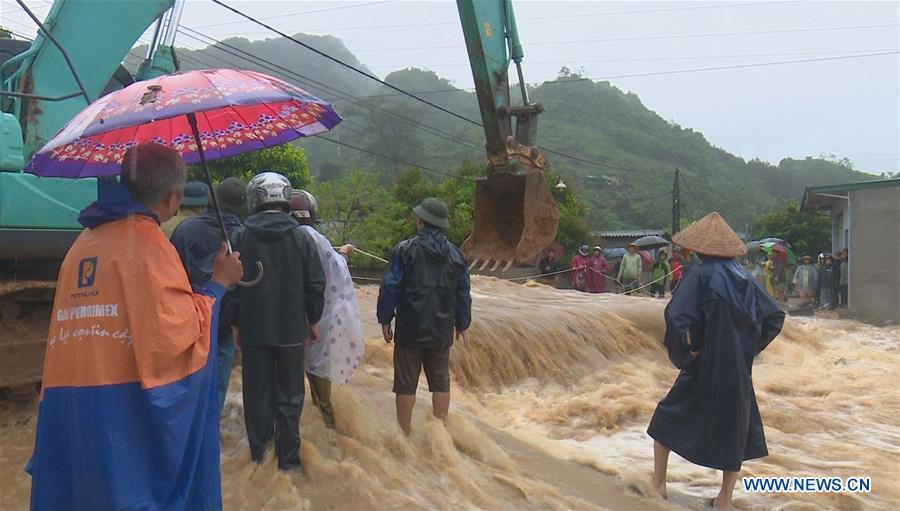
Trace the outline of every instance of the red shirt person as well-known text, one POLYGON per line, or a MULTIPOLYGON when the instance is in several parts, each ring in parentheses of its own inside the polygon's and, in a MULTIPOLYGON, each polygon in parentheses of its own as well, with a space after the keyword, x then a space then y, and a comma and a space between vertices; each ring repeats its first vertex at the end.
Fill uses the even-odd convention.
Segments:
POLYGON ((676 251, 673 251, 673 253, 669 260, 669 263, 671 268, 672 274, 670 282, 670 292, 674 292, 681 280, 682 276, 682 267, 680 254, 676 251))
POLYGON ((572 284, 574 289, 584 292, 589 292, 589 286, 590 272, 588 268, 590 263, 589 253, 589 249, 587 245, 582 245, 579 249, 578 254, 571 260, 570 268, 572 270, 572 284))
POLYGON ((609 269, 607 260, 602 255, 602 248, 599 246, 594 246, 592 250, 592 254, 589 258, 587 280, 590 293, 606 293, 606 275, 609 269))

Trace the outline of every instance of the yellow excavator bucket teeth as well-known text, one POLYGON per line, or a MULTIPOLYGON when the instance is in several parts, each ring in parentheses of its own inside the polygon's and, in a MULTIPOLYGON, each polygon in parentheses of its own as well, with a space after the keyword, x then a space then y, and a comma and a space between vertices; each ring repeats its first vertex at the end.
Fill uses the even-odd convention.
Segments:
POLYGON ((556 239, 560 215, 555 201, 540 170, 534 169, 518 175, 496 173, 488 177, 479 178, 476 184, 475 205, 473 232, 461 248, 473 267, 480 262, 483 268, 493 262, 493 270, 501 266, 505 269, 514 264, 529 263, 556 239))

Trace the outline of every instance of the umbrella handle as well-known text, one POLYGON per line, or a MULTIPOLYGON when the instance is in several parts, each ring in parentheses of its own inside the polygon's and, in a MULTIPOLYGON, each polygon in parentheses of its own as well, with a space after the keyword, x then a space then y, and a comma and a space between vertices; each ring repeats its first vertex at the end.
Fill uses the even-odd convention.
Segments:
POLYGON ((256 261, 257 272, 257 276, 253 280, 249 281, 239 281, 238 285, 242 287, 250 287, 254 286, 259 283, 262 279, 264 274, 264 269, 263 265, 260 261, 256 261))
MULTIPOLYGON (((210 195, 217 217, 218 223, 227 246, 227 250, 229 254, 233 252, 217 196, 213 184, 199 132, 195 112, 188 112, 186 116, 192 131, 200 160, 210 191, 210 195)), ((264 269, 262 263, 257 260, 257 277, 250 281, 239 281, 239 285, 243 287, 250 287, 259 283, 263 279, 264 269)))

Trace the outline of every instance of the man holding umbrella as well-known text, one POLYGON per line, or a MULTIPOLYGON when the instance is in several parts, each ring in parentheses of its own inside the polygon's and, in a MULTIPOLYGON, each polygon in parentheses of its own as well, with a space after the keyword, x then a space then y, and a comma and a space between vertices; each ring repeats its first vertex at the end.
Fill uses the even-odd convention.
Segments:
POLYGON ((159 227, 178 210, 186 180, 186 167, 177 151, 150 142, 130 148, 123 157, 121 183, 99 180, 98 201, 82 211, 79 220, 85 228, 69 251, 60 269, 45 359, 34 452, 26 470, 32 475, 32 509, 204 509, 221 508, 219 461, 218 414, 211 351, 215 347, 217 303, 227 289, 239 281, 243 272, 237 252, 226 256, 225 243, 220 244, 208 282, 195 293, 176 252, 159 227))
MULTIPOLYGON (((98 203, 83 212, 80 220, 87 228, 69 252, 60 274, 47 351, 35 451, 28 468, 33 477, 31 506, 35 509, 221 509, 218 451, 218 408, 212 352, 215 348, 217 299, 240 279, 242 268, 237 253, 227 256, 224 244, 209 283, 200 294, 194 294, 174 248, 165 238, 157 225, 176 214, 186 182, 185 162, 202 164, 208 186, 211 182, 207 161, 273 146, 332 129, 341 119, 331 105, 284 81, 252 71, 217 69, 183 72, 142 81, 101 97, 82 110, 30 160, 24 171, 40 176, 63 178, 98 177, 98 203), (104 178, 122 173, 122 186, 104 178)), ((251 285, 262 281, 263 265, 257 258, 254 281, 242 284, 251 285)), ((218 214, 223 240, 228 236, 224 222, 218 214)), ((219 210, 216 194, 211 194, 214 209, 219 210)))

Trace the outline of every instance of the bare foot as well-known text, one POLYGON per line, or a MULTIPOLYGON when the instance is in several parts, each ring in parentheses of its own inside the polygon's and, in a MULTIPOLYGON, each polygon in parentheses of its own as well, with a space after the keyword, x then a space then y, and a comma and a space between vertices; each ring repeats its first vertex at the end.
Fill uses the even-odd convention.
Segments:
POLYGON ((732 509, 730 505, 726 505, 720 504, 719 498, 717 497, 710 500, 710 506, 714 509, 718 511, 729 511, 732 509))
POLYGON ((667 499, 667 494, 666 483, 662 482, 661 484, 657 484, 655 480, 651 477, 651 487, 655 493, 663 499, 667 499))

